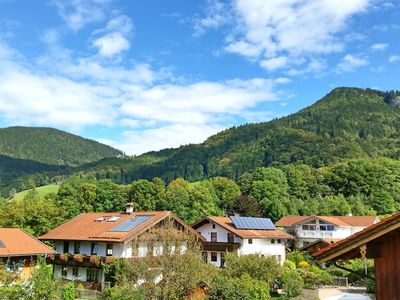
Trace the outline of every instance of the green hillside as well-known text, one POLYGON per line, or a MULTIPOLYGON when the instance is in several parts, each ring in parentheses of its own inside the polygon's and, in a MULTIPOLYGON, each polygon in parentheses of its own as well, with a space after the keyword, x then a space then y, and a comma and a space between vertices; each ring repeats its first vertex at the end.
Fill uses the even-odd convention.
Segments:
POLYGON ((13 158, 31 160, 47 164, 58 165, 78 166, 82 164, 99 160, 108 157, 114 157, 122 154, 119 150, 92 140, 83 138, 60 130, 49 128, 27 127, 10 127, 0 129, 0 155, 7 156, 13 158))
MULTIPOLYGON (((51 184, 43 186, 40 187, 36 187, 35 189, 40 197, 42 197, 48 194, 52 193, 56 194, 58 191, 60 187, 59 185, 55 184, 51 184)), ((15 194, 13 198, 13 199, 20 200, 24 198, 28 193, 31 189, 28 189, 15 194)))
POLYGON ((397 93, 386 93, 369 89, 347 88, 337 88, 317 102, 309 107, 289 116, 263 123, 246 125, 230 128, 211 137, 201 144, 183 146, 177 149, 168 151, 167 155, 160 155, 166 152, 155 152, 124 160, 116 158, 88 165, 80 168, 80 172, 99 178, 111 178, 117 182, 130 182, 135 179, 160 177, 167 181, 180 177, 193 181, 218 175, 236 178, 245 172, 261 166, 277 166, 290 163, 302 163, 315 167, 322 166, 349 158, 372 157, 383 157, 398 158, 400 154, 400 108, 394 105, 397 93))

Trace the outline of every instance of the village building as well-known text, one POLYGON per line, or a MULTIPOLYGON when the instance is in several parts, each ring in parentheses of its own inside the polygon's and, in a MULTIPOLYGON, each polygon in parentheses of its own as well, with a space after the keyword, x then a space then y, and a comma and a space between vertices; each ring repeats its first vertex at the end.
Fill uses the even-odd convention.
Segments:
POLYGON ((353 235, 317 252, 313 255, 320 264, 331 262, 337 265, 340 261, 358 258, 369 258, 374 259, 374 269, 376 300, 389 300, 400 299, 400 287, 399 283, 400 273, 400 213, 397 213, 353 235))
POLYGON ((379 218, 374 216, 285 216, 276 222, 276 226, 295 236, 298 248, 302 248, 316 242, 321 239, 325 239, 331 242, 340 240, 352 235, 353 234, 360 231, 369 226, 379 222, 379 218))
POLYGON ((50 255, 54 253, 54 250, 26 232, 18 228, 0 228, 0 262, 5 266, 8 271, 16 273, 21 280, 26 280, 30 278, 33 272, 37 262, 38 256, 45 255, 50 255))
POLYGON ((289 234, 276 228, 270 219, 266 218, 238 217, 240 216, 222 217, 209 216, 201 220, 192 226, 196 231, 204 237, 203 246, 203 256, 204 260, 218 267, 224 267, 225 261, 225 256, 226 252, 232 252, 236 251, 238 255, 255 254, 266 256, 274 256, 278 263, 283 264, 285 257, 285 242, 293 237, 289 234))
POLYGON ((126 213, 83 213, 43 235, 38 239, 54 241, 57 254, 48 261, 54 265, 54 277, 82 282, 86 288, 102 290, 106 281, 110 281, 103 269, 103 265, 113 261, 117 258, 124 258, 128 259, 144 257, 150 255, 160 255, 163 250, 159 247, 154 247, 139 238, 154 229, 159 230, 170 223, 178 230, 193 236, 198 242, 203 239, 200 235, 171 212, 167 211, 141 212, 133 212, 132 206, 128 205, 126 213))

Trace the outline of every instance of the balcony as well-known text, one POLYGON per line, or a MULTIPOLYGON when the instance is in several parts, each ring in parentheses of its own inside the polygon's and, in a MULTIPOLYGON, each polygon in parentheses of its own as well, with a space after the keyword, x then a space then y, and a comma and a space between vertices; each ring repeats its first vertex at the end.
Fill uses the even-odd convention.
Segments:
POLYGON ((320 231, 314 230, 316 231, 310 230, 299 230, 297 233, 297 235, 301 238, 317 238, 315 239, 324 238, 333 238, 334 236, 334 235, 333 231, 320 231))
POLYGON ((219 251, 224 252, 228 251, 229 252, 233 252, 237 250, 240 246, 240 243, 220 242, 204 242, 202 244, 203 246, 203 250, 206 251, 219 251))
POLYGON ((80 267, 95 268, 100 268, 101 266, 115 262, 117 258, 112 256, 102 257, 94 255, 88 256, 90 255, 78 254, 70 254, 65 253, 61 254, 54 254, 48 255, 46 259, 47 263, 60 265, 64 265, 80 267))

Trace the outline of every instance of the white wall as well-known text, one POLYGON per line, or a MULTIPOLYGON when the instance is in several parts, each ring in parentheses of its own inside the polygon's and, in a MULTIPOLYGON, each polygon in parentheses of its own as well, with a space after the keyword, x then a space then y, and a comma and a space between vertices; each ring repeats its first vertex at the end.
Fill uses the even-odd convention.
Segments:
MULTIPOLYGON (((285 259, 285 246, 284 244, 285 240, 281 239, 281 244, 277 244, 277 239, 275 239, 275 244, 271 244, 271 239, 252 239, 253 243, 251 244, 248 243, 248 239, 243 239, 235 235, 234 241, 240 244, 238 251, 238 255, 254 254, 258 254, 268 256, 275 256, 280 257, 278 263, 283 263, 285 259)), ((211 221, 196 229, 208 242, 211 242, 211 232, 217 232, 217 242, 222 242, 220 243, 228 242, 227 234, 230 232, 221 226, 216 224, 213 230, 211 221)), ((213 251, 207 251, 207 261, 212 264, 218 267, 221 265, 221 259, 220 255, 225 252, 220 252, 214 251, 217 253, 217 262, 211 262, 211 252, 215 252, 213 251)))
MULTIPOLYGON (((200 227, 195 230, 202 235, 207 241, 211 242, 211 232, 216 232, 217 234, 217 242, 228 242, 228 239, 227 234, 231 232, 222 227, 216 224, 215 225, 215 229, 212 228, 212 223, 207 223, 200 227)), ((242 243, 242 239, 240 237, 236 236, 235 235, 234 242, 237 243, 242 243)))

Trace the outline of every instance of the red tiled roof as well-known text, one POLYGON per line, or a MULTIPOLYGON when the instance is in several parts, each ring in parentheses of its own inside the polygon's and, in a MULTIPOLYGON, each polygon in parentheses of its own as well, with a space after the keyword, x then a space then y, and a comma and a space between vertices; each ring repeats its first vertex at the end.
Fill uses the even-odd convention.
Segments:
POLYGON ((136 237, 143 233, 161 221, 169 217, 174 219, 188 229, 194 234, 200 238, 203 239, 200 235, 169 211, 154 211, 152 212, 134 212, 130 214, 120 213, 85 213, 81 214, 41 236, 39 239, 44 240, 69 240, 92 241, 107 241, 122 242, 132 237, 136 237), (122 231, 112 231, 113 228, 122 223, 136 216, 142 216, 145 215, 151 216, 150 218, 131 230, 126 232, 122 231), (121 217, 114 222, 107 221, 113 217, 121 217), (95 220, 100 218, 105 216, 105 220, 99 222, 95 220))
POLYGON ((221 226, 231 232, 243 238, 272 238, 287 239, 291 239, 294 237, 289 234, 283 231, 278 229, 272 230, 263 230, 241 229, 237 229, 234 225, 232 221, 229 217, 224 217, 210 216, 196 223, 192 228, 198 228, 200 224, 201 223, 206 220, 213 222, 221 226))
POLYGON ((367 227, 379 221, 379 218, 375 216, 285 216, 278 220, 275 225, 279 227, 289 227, 305 221, 309 219, 316 218, 338 226, 347 227, 351 226, 354 227, 367 227))
POLYGON ((21 256, 33 256, 38 255, 55 253, 53 249, 44 244, 34 237, 30 235, 21 229, 17 228, 0 228, 0 239, 1 243, 0 248, 0 257, 21 256))
POLYGON ((340 249, 347 247, 351 247, 352 244, 360 241, 375 233, 379 233, 379 231, 388 227, 394 224, 400 226, 400 212, 391 216, 360 231, 348 237, 315 253, 312 255, 318 260, 319 260, 328 255, 333 254, 340 249))

